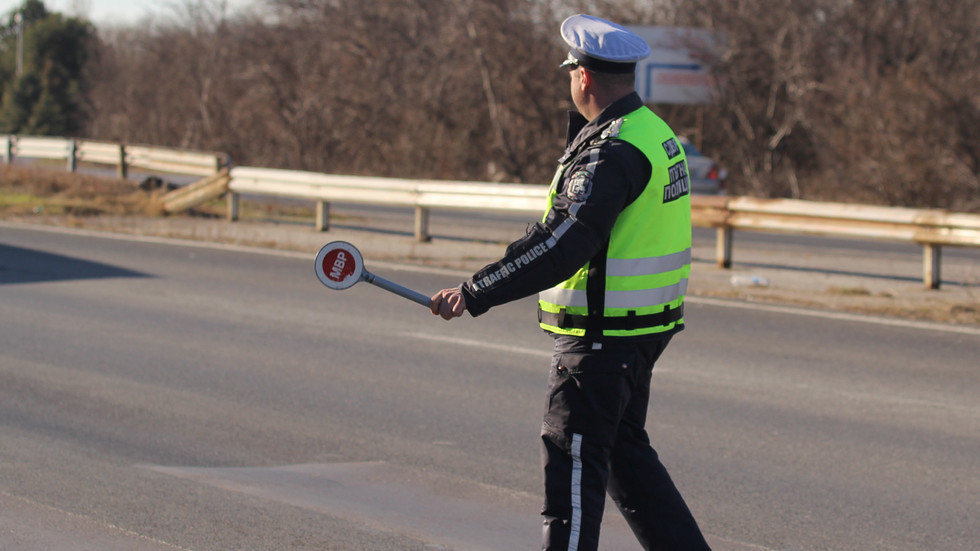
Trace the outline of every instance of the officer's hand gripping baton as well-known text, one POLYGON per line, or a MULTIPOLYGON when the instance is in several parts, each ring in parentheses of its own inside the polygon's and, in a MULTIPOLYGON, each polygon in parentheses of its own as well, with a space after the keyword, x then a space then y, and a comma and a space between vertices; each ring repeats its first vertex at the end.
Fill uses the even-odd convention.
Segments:
POLYGON ((341 290, 351 287, 362 280, 393 293, 413 301, 426 307, 430 307, 430 297, 427 296, 371 273, 364 268, 363 259, 358 249, 348 242, 340 241, 334 241, 323 246, 315 257, 315 270, 318 280, 330 289, 341 290))

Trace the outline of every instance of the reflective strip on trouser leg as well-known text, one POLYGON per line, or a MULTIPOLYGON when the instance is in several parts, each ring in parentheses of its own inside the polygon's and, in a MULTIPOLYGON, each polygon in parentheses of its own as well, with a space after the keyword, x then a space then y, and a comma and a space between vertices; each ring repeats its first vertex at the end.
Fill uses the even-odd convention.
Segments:
POLYGON ((573 433, 572 438, 571 454, 572 460, 571 487, 571 498, 572 514, 569 540, 568 551, 577 551, 581 531, 583 511, 582 510, 582 476, 583 466, 581 453, 582 439, 582 435, 573 433))

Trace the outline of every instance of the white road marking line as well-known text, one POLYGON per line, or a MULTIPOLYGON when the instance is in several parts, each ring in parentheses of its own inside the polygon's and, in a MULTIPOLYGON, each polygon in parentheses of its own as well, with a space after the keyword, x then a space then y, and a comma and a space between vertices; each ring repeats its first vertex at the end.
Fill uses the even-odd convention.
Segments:
POLYGON ((821 318, 842 321, 849 321, 899 327, 975 335, 980 336, 980 327, 976 327, 910 320, 840 312, 807 309, 798 307, 763 304, 694 296, 688 296, 685 300, 693 304, 700 304, 719 307, 735 308, 759 311, 821 318))
MULTIPOLYGON (((27 497, 16 495, 0 490, 0 497, 19 501, 29 506, 45 510, 68 517, 70 519, 78 519, 123 535, 173 549, 180 551, 190 551, 192 550, 168 542, 121 527, 105 520, 94 516, 72 512, 50 505, 36 501, 27 497)), ((87 540, 82 543, 91 543, 87 540)))

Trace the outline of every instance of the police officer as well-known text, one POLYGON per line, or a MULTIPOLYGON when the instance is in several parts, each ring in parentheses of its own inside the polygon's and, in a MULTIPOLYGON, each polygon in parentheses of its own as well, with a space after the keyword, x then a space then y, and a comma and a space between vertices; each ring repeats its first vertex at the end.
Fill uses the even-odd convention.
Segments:
POLYGON ((589 15, 575 15, 563 22, 560 33, 571 50, 562 66, 569 70, 571 95, 578 112, 569 113, 567 145, 551 185, 546 215, 510 246, 502 259, 481 269, 459 287, 438 292, 431 299, 431 312, 449 320, 466 312, 477 317, 496 305, 539 293, 539 325, 555 338, 541 438, 545 488, 543 550, 596 550, 607 491, 645 549, 693 551, 709 549, 693 517, 650 443, 645 427, 652 369, 673 335, 684 328, 683 310, 691 258, 690 185, 685 154, 672 130, 644 105, 634 90, 635 63, 651 53, 644 40, 624 27, 589 15))

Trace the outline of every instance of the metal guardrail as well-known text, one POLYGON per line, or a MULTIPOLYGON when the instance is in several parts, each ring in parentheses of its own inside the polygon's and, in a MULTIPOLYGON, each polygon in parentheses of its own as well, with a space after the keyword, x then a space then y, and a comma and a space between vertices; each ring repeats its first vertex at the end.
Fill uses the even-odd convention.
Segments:
MULTIPOLYGON (((692 221, 695 226, 717 228, 716 260, 720 267, 731 268, 735 229, 745 230, 875 239, 915 243, 923 246, 923 281, 928 288, 939 289, 941 282, 941 246, 980 246, 980 215, 928 209, 914 209, 780 199, 767 200, 744 197, 696 196, 692 197, 692 221)), ((415 238, 420 241, 429 241, 428 222, 430 209, 477 210, 540 214, 544 210, 547 187, 539 185, 460 182, 341 176, 304 172, 244 167, 237 167, 230 170, 228 217, 233 221, 238 219, 240 193, 312 199, 317 202, 316 230, 328 230, 330 201, 410 207, 415 209, 415 238)))
POLYGON ((228 218, 233 221, 239 218, 239 194, 271 195, 316 200, 316 229, 323 231, 329 229, 330 202, 340 202, 411 207, 415 209, 415 236, 418 241, 429 241, 429 214, 432 209, 459 210, 491 210, 505 212, 523 212, 540 213, 544 207, 547 188, 539 185, 479 183, 456 181, 441 181, 330 175, 318 173, 247 167, 236 167, 230 170, 228 218))
MULTIPOLYGON (((75 172, 78 162, 118 165, 120 177, 125 177, 129 167, 181 174, 205 176, 204 180, 165 199, 165 211, 175 212, 228 191, 228 220, 238 220, 240 194, 288 197, 316 201, 316 230, 325 231, 329 228, 330 202, 342 202, 415 208, 415 239, 429 241, 429 214, 432 209, 491 211, 540 214, 544 210, 547 187, 539 185, 461 182, 331 175, 309 172, 237 166, 227 171, 230 162, 225 154, 62 138, 0 135, 0 156, 7 163, 17 157, 67 160, 67 169, 75 172)), ((980 247, 980 215, 931 209, 914 209, 781 199, 767 200, 744 197, 692 196, 692 220, 695 226, 717 228, 716 257, 719 267, 731 268, 735 230, 744 230, 875 239, 914 243, 923 246, 923 281, 928 288, 939 289, 941 282, 941 251, 943 246, 980 247)))
POLYGON ((884 240, 920 244, 923 248, 923 282, 929 289, 939 289, 941 282, 941 252, 943 246, 963 246, 980 247, 980 215, 952 212, 936 209, 918 209, 782 199, 759 199, 747 197, 695 197, 692 206, 692 219, 696 226, 717 228, 716 259, 719 267, 729 268, 732 263, 733 233, 735 229, 758 231, 884 240))
POLYGON ((18 157, 27 158, 65 160, 67 171, 76 172, 79 162, 117 166, 119 178, 126 178, 131 168, 143 169, 151 171, 204 177, 213 175, 230 164, 228 156, 224 153, 184 150, 142 145, 133 145, 111 142, 102 142, 70 138, 37 136, 0 135, 0 153, 4 162, 9 163, 18 157))

